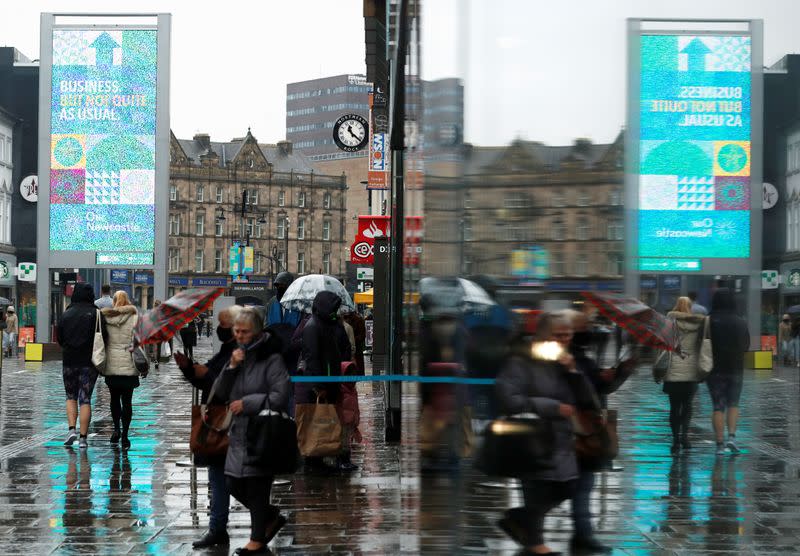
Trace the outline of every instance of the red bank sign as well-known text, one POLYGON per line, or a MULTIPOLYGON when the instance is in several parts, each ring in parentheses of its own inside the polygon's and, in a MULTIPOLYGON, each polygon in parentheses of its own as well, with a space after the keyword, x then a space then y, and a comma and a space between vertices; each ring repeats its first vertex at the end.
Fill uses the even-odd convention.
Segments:
MULTIPOLYGON (((387 216, 359 216, 359 223, 358 232, 351 247, 351 262, 355 264, 365 264, 372 265, 374 261, 374 250, 375 238, 391 236, 391 218, 387 216)), ((419 261, 423 231, 422 217, 416 216, 408 216, 405 220, 406 251, 405 264, 417 265, 419 261)))

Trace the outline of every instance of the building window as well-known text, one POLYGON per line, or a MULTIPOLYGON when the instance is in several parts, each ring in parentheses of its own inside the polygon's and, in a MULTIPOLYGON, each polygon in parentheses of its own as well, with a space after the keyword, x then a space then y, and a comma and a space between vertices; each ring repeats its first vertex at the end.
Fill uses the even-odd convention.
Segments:
POLYGON ((298 220, 297 235, 297 239, 301 240, 305 239, 305 218, 301 216, 298 220))
POLYGON ((621 276, 623 273, 623 258, 622 254, 618 253, 610 253, 608 256, 608 273, 613 276, 621 276))
POLYGON ((611 220, 613 221, 609 221, 607 231, 607 239, 614 241, 619 241, 623 239, 623 225, 621 221, 611 220))
POLYGON ((324 253, 323 256, 323 273, 328 275, 331 274, 331 254, 329 253, 324 253))
POLYGON ((297 273, 300 274, 304 274, 305 272, 305 255, 302 251, 297 254, 297 273))
POLYGON ((563 221, 558 220, 553 223, 552 232, 552 240, 557 241, 562 241, 565 239, 566 231, 566 227, 563 221))
POLYGON ((555 276, 563 276, 565 273, 564 256, 562 252, 555 251, 550 254, 550 262, 551 274, 555 276))
POLYGON ((609 205, 614 206, 618 206, 622 204, 621 194, 621 190, 615 188, 610 191, 609 196, 609 205))
MULTIPOLYGON (((262 227, 261 216, 257 221, 256 219, 255 228, 255 237, 257 238, 261 238, 262 236, 262 227)), ((266 221, 262 224, 266 226, 266 221)))
POLYGON ((590 226, 587 218, 583 217, 578 218, 577 231, 577 239, 583 241, 588 240, 590 233, 590 226))
POLYGON ((326 209, 331 209, 332 203, 332 197, 330 193, 325 193, 323 196, 323 208, 326 209))
POLYGON ((221 273, 223 269, 223 251, 220 249, 216 249, 214 259, 214 273, 221 273))
POLYGON ((473 234, 472 225, 470 220, 465 219, 463 222, 463 241, 473 241, 473 234))
POLYGON ((176 272, 180 271, 181 267, 181 256, 180 249, 176 248, 169 248, 169 272, 176 272))
POLYGON ((331 238, 331 221, 327 219, 323 221, 323 228, 322 239, 328 242, 331 238))
POLYGON ((195 224, 196 230, 195 232, 197 236, 204 236, 204 217, 205 217, 204 213, 198 212, 196 215, 196 219, 195 224))
POLYGON ((469 193, 465 193, 464 196, 463 202, 464 206, 464 209, 471 209, 472 207, 472 201, 471 196, 469 193))
POLYGON ((524 208, 526 204, 524 195, 520 192, 513 192, 509 193, 505 196, 504 203, 505 208, 512 209, 524 208))
POLYGON ((254 205, 258 205, 258 189, 253 189, 251 190, 245 190, 245 198, 246 204, 254 205))
POLYGON ((276 270, 278 270, 285 269, 283 270, 288 270, 286 263, 286 253, 282 251, 278 251, 277 253, 277 257, 279 265, 279 269, 276 270))
POLYGON ((170 184, 169 188, 169 197, 170 201, 176 201, 178 200, 177 187, 176 185, 172 184, 170 184))
POLYGON ((254 254, 254 272, 257 274, 262 274, 263 271, 262 268, 263 253, 257 250, 254 254))
POLYGON ((578 206, 589 206, 591 203, 591 197, 589 193, 584 190, 580 190, 578 197, 578 206))
POLYGON ((224 227, 223 221, 217 220, 215 222, 215 236, 220 237, 223 235, 223 225, 224 227))
POLYGON ((305 192, 300 192, 298 195, 298 207, 303 208, 306 206, 306 196, 305 192))
POLYGON ((215 201, 219 204, 223 202, 223 189, 220 185, 216 187, 215 197, 215 201))
POLYGON ((199 183, 196 187, 196 201, 199 202, 204 202, 204 185, 199 183))
POLYGON ((576 255, 575 274, 578 276, 584 276, 588 275, 588 255, 580 253, 576 255))
POLYGON ((278 206, 281 207, 285 206, 285 191, 281 190, 278 195, 278 206))
POLYGON ((246 220, 246 234, 249 238, 254 236, 255 226, 255 219, 252 217, 248 217, 246 220))
POLYGON ((277 235, 278 239, 286 239, 286 228, 287 218, 284 216, 280 216, 277 220, 277 235))
POLYGON ((203 249, 195 249, 195 272, 203 272, 204 262, 204 253, 203 249))
POLYGON ((180 236, 180 219, 179 215, 171 214, 170 217, 170 235, 175 236, 180 236))

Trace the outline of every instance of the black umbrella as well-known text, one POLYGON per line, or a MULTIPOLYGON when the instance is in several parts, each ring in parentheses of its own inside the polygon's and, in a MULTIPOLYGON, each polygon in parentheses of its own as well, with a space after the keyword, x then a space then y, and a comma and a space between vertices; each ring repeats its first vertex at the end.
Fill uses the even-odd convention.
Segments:
POLYGON ((790 307, 785 311, 785 312, 791 315, 796 315, 800 314, 800 305, 795 305, 790 307))

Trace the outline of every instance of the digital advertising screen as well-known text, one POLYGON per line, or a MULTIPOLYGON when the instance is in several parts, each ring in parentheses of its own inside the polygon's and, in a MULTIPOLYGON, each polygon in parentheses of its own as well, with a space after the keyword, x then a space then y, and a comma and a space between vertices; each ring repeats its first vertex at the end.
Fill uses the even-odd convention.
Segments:
POLYGON ((670 263, 656 260, 663 257, 684 259, 723 258, 749 258, 751 253, 751 37, 730 35, 645 34, 640 37, 639 151, 638 170, 638 255, 671 271, 670 263))
POLYGON ((97 264, 116 264, 121 260, 153 264, 155 233, 157 31, 153 29, 110 30, 58 28, 53 30, 52 53, 52 78, 50 136, 49 243, 51 251, 88 251, 98 253, 97 264))

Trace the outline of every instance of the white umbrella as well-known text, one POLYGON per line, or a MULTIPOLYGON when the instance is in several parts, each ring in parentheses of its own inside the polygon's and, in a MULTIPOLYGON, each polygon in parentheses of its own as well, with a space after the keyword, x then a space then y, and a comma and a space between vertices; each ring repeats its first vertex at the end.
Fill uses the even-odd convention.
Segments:
POLYGON ((355 305, 341 282, 332 276, 319 274, 310 274, 298 278, 293 281, 282 296, 280 303, 286 309, 300 312, 311 313, 314 299, 320 291, 329 291, 335 293, 342 299, 342 304, 339 310, 340 314, 355 311, 355 305))
POLYGON ((497 304, 483 288, 474 282, 461 278, 457 278, 462 288, 464 293, 462 301, 468 308, 478 306, 492 306, 497 304))

